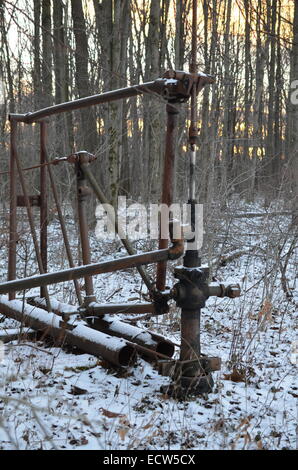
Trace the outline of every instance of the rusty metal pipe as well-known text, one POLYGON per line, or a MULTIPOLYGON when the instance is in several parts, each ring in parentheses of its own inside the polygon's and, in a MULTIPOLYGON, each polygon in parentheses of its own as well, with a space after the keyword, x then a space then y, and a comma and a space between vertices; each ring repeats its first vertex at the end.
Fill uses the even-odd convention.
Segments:
POLYGON ((155 92, 160 94, 165 87, 165 80, 160 79, 158 80, 149 82, 142 84, 103 93, 94 95, 63 103, 57 104, 53 106, 36 111, 32 113, 22 114, 10 114, 10 120, 23 122, 28 124, 45 118, 49 116, 90 106, 127 98, 137 96, 146 93, 153 93, 155 92))
POLYGON ((124 338, 130 342, 135 343, 152 351, 166 355, 168 357, 172 357, 176 346, 169 340, 160 335, 154 333, 126 323, 114 317, 109 317, 109 315, 105 315, 104 317, 91 320, 90 326, 96 329, 113 336, 124 338))
MULTIPOLYGON (((48 272, 47 271, 47 254, 48 246, 47 237, 48 215, 48 207, 47 200, 48 196, 47 179, 47 174, 45 166, 41 166, 40 171, 40 247, 41 259, 44 273, 48 272)), ((46 146, 47 140, 47 123, 44 121, 40 123, 40 164, 43 165, 47 160, 47 150, 46 146)), ((40 292, 40 297, 46 297, 45 287, 41 287, 40 292)))
MULTIPOLYGON (((173 203, 174 180, 175 154, 175 140, 177 125, 179 111, 177 105, 174 106, 169 104, 167 106, 167 121, 166 142, 163 177, 162 194, 161 202, 169 207, 173 203)), ((157 265, 156 284, 156 288, 160 291, 165 290, 167 262, 162 262, 157 265)), ((159 242, 159 249, 165 249, 168 245, 168 240, 160 237, 159 242)))
POLYGON ((52 273, 43 274, 22 279, 10 281, 0 284, 0 294, 2 294, 37 287, 69 281, 90 275, 101 274, 134 267, 146 264, 150 264, 169 259, 175 259, 181 256, 183 253, 178 253, 172 254, 171 248, 168 249, 158 250, 136 255, 125 257, 111 261, 100 263, 96 263, 85 266, 81 266, 52 273))
MULTIPOLYGON (((156 312, 154 303, 132 303, 116 304, 112 303, 106 304, 101 304, 92 302, 88 307, 78 307, 63 303, 51 297, 52 311, 56 314, 64 317, 65 318, 72 315, 79 314, 83 315, 100 316, 107 314, 140 314, 151 313, 155 316, 156 312)), ((27 298, 27 303, 42 308, 46 308, 45 298, 33 297, 31 298, 27 298)))
MULTIPOLYGON (((83 265, 87 265, 91 263, 91 256, 89 239, 88 232, 88 224, 86 212, 86 205, 87 199, 90 195, 90 191, 86 184, 85 176, 78 161, 75 165, 77 184, 77 198, 78 216, 82 257, 83 265)), ((87 298, 87 302, 91 301, 95 301, 93 283, 91 275, 84 278, 85 282, 85 290, 87 298)))
POLYGON ((86 314, 94 316, 99 316, 107 314, 138 314, 142 314, 149 313, 156 314, 156 311, 154 303, 148 303, 136 303, 114 304, 97 304, 91 303, 86 310, 84 310, 86 314))
POLYGON ((58 340, 60 344, 69 344, 77 347, 85 352, 96 356, 101 357, 117 366, 127 366, 133 362, 135 357, 135 350, 133 346, 123 339, 112 337, 99 331, 96 331, 82 324, 69 324, 61 321, 61 317, 32 306, 17 300, 9 301, 6 296, 0 296, 0 310, 3 314, 20 322, 24 325, 37 330, 44 332, 45 335, 50 336, 58 340))
MULTIPOLYGON (((146 331, 139 328, 132 327, 123 322, 117 321, 113 323, 114 327, 108 332, 113 336, 118 336, 115 331, 119 330, 119 337, 123 337, 125 331, 129 335, 126 339, 133 341, 130 344, 141 354, 147 357, 157 358, 159 357, 168 358, 172 356, 173 344, 161 336, 148 332, 150 336, 146 335, 146 331), (139 341, 134 343, 136 336, 139 336, 139 341), (151 344, 148 345, 148 340, 151 344)), ((152 311, 155 304, 145 303, 143 304, 128 304, 118 305, 114 304, 106 305, 92 304, 86 309, 79 309, 85 314, 93 316, 103 315, 108 313, 144 313, 152 311)), ((51 299, 53 308, 53 312, 57 315, 61 316, 68 321, 70 316, 79 313, 75 307, 70 305, 59 302, 55 299, 51 299)), ((45 299, 37 298, 31 298, 26 301, 31 305, 46 309, 45 299)), ((108 333, 106 322, 98 322, 99 330, 101 330, 100 326, 102 326, 104 331, 108 333)), ((97 318, 94 323, 97 324, 97 318)), ((92 322, 90 326, 95 325, 92 322)))
MULTIPOLYGON (((8 281, 16 279, 16 253, 17 231, 17 193, 16 187, 17 183, 16 176, 16 167, 15 156, 17 152, 16 143, 17 124, 14 122, 10 122, 11 133, 10 134, 10 177, 9 181, 10 187, 10 204, 9 227, 9 239, 8 262, 8 281)), ((14 300, 16 294, 12 291, 9 295, 10 300, 14 300)))
MULTIPOLYGON (((43 274, 44 272, 43 263, 38 241, 34 223, 34 219, 27 190, 25 179, 22 170, 21 165, 18 154, 15 152, 15 160, 18 172, 19 179, 21 184, 22 190, 27 211, 27 213, 31 234, 33 241, 35 252, 40 273, 43 274)), ((47 303, 48 311, 51 311, 51 306, 47 288, 44 288, 44 295, 46 299, 47 303)), ((16 281, 10 281, 13 282, 18 282, 16 281)), ((42 286, 42 284, 39 285, 42 286)))
POLYGON ((201 355, 200 332, 200 309, 193 310, 181 309, 181 341, 180 360, 182 361, 194 359, 198 359, 201 355))

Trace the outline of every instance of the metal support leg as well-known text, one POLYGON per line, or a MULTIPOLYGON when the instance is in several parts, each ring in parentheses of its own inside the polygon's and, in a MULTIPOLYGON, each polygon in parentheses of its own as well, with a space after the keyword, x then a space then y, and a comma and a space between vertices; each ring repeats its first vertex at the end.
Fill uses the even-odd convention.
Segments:
MULTIPOLYGON (((45 166, 40 167, 40 249, 43 268, 43 272, 46 273, 47 271, 47 237, 48 215, 48 205, 47 201, 48 197, 47 178, 47 171, 45 166)), ((47 162, 47 151, 46 147, 47 139, 47 123, 44 121, 40 123, 40 164, 43 164, 47 162)), ((45 288, 41 286, 40 293, 40 297, 45 297, 45 288)))
MULTIPOLYGON (((167 120, 166 143, 164 166, 162 193, 162 203, 170 207, 173 201, 174 181, 175 151, 175 139, 179 110, 177 105, 173 105, 167 104, 167 120)), ((162 291, 165 289, 167 264, 165 262, 157 264, 156 285, 157 290, 162 291)), ((167 248, 168 244, 168 239, 162 238, 160 233, 159 249, 167 248)))
MULTIPOLYGON (((17 123, 14 121, 10 121, 10 127, 11 129, 10 138, 10 204, 9 234, 9 242, 8 265, 8 281, 16 279, 16 252, 17 230, 17 206, 16 183, 16 167, 15 156, 17 151, 16 147, 16 143, 17 123)), ((15 292, 11 292, 9 295, 9 299, 11 300, 15 299, 15 292)))
MULTIPOLYGON (((91 262, 91 257, 89 240, 88 233, 88 224, 86 212, 86 203, 91 192, 86 183, 86 179, 82 170, 79 161, 75 165, 76 170, 77 182, 78 217, 79 221, 80 236, 82 255, 82 260, 84 265, 89 265, 91 262)), ((85 276, 85 288, 86 294, 85 305, 96 300, 94 294, 93 281, 91 276, 85 276)))

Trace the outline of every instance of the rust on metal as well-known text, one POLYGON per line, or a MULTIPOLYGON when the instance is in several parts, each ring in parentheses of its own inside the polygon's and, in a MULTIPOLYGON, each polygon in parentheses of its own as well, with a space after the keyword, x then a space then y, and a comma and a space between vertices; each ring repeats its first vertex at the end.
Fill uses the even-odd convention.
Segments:
MULTIPOLYGON (((16 169, 16 157, 17 149, 16 145, 17 129, 17 124, 11 121, 10 124, 10 172, 9 176, 10 176, 9 182, 10 186, 10 202, 9 239, 8 262, 8 281, 16 279, 16 255, 17 233, 17 192, 16 169)), ((14 300, 16 294, 12 291, 9 295, 10 300, 14 300)))
POLYGON ((71 268, 53 273, 42 274, 18 280, 13 280, 0 284, 0 294, 1 294, 37 287, 69 281, 90 275, 101 274, 134 267, 147 264, 151 264, 169 259, 169 249, 164 249, 121 258, 110 261, 71 268))
POLYGON ((84 311, 89 315, 95 316, 99 316, 107 314, 139 314, 150 313, 155 314, 156 312, 155 304, 147 302, 148 303, 135 303, 113 304, 112 303, 106 304, 99 304, 93 303, 89 305, 84 311))
MULTIPOLYGON (((163 175, 162 194, 161 203, 170 207, 173 201, 174 181, 175 153, 175 136, 177 127, 178 115, 179 111, 176 105, 167 104, 167 123, 164 166, 163 175)), ((165 289, 166 275, 167 266, 165 261, 157 265, 156 282, 156 286, 157 290, 162 291, 165 289)), ((160 227, 159 249, 165 249, 168 245, 168 240, 162 237, 162 232, 164 232, 165 227, 160 227)), ((160 225, 164 222, 162 220, 160 225)))
MULTIPOLYGON (((90 187, 87 187, 86 180, 80 164, 80 154, 78 154, 79 160, 75 163, 75 167, 77 184, 77 198, 78 218, 79 224, 80 238, 82 257, 83 264, 87 265, 91 263, 91 256, 89 239, 88 232, 88 226, 86 206, 89 197, 91 193, 90 187)), ((92 276, 85 276, 85 289, 86 293, 87 303, 91 301, 95 301, 93 283, 92 276)), ((85 157, 85 152, 82 152, 82 157, 85 157)))
POLYGON ((168 357, 172 357, 176 346, 169 340, 160 335, 154 333, 126 323, 118 319, 111 318, 107 315, 100 318, 92 319, 92 327, 109 335, 123 338, 133 343, 141 346, 155 352, 160 353, 168 357))
POLYGON ((22 122, 29 124, 35 122, 53 115, 82 108, 105 103, 136 96, 146 93, 153 93, 162 94, 166 84, 164 80, 159 79, 157 80, 138 85, 94 95, 59 104, 30 113, 24 114, 10 114, 10 120, 22 122))
POLYGON ((24 325, 42 332, 46 336, 50 336, 59 342, 59 344, 69 344, 77 347, 87 353, 104 358, 111 363, 117 366, 127 366, 133 363, 135 359, 135 349, 132 344, 118 337, 116 343, 112 337, 106 334, 92 329, 82 324, 65 324, 61 324, 61 318, 53 313, 48 313, 38 308, 34 308, 21 301, 8 302, 6 298, 0 297, 0 309, 3 314, 20 322, 24 325))
MULTIPOLYGON (((27 213, 31 234, 33 241, 34 247, 40 274, 44 274, 43 260, 40 249, 36 232, 32 210, 29 199, 27 190, 27 186, 25 180, 22 170, 18 154, 15 152, 15 161, 22 190, 26 207, 27 213)), ((51 311, 51 306, 47 288, 43 290, 44 297, 46 298, 48 310, 51 311)), ((9 282, 14 282, 13 280, 9 282)))
MULTIPOLYGON (((39 123, 40 129, 40 162, 41 166, 40 171, 40 247, 41 259, 44 273, 48 272, 47 271, 47 264, 48 242, 47 228, 48 226, 48 205, 47 198, 48 200, 47 173, 46 168, 44 165, 47 161, 47 123, 43 121, 39 123)), ((40 292, 41 297, 46 297, 47 294, 44 287, 41 287, 40 292)))

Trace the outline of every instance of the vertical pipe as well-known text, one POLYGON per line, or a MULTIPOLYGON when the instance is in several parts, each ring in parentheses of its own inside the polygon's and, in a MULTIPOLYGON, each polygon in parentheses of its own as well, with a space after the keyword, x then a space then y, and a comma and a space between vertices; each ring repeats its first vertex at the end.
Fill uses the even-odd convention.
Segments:
POLYGON ((195 359, 199 358, 201 354, 200 339, 200 309, 196 310, 181 309, 181 341, 180 360, 183 361, 195 359))
MULTIPOLYGON (((88 223, 86 213, 86 201, 90 194, 90 190, 87 186, 84 174, 78 161, 75 165, 76 170, 77 184, 77 193, 78 215, 80 235, 81 248, 82 254, 82 260, 84 265, 91 264, 91 260, 90 247, 88 233, 88 223)), ((85 288, 87 300, 87 303, 91 301, 95 300, 94 293, 93 285, 93 281, 91 276, 85 276, 85 288)))
MULTIPOLYGON (((47 171, 45 166, 41 166, 40 171, 40 247, 41 257, 43 268, 44 273, 48 272, 47 271, 47 237, 48 215, 48 206, 47 201, 48 197, 47 178, 47 171)), ((47 162, 47 151, 46 147, 47 141, 47 124, 44 120, 40 124, 40 164, 42 165, 47 162)), ((40 297, 45 297, 45 291, 44 287, 41 287, 40 292, 40 297)))
MULTIPOLYGON (((164 166, 162 192, 162 204, 166 204, 169 208, 173 201, 174 179, 175 153, 175 138, 179 111, 176 104, 175 106, 167 104, 166 111, 167 109, 167 119, 166 142, 164 166)), ((161 291, 165 289, 167 262, 160 262, 157 266, 156 288, 161 291)), ((159 249, 167 248, 168 244, 168 239, 161 238, 161 234, 160 232, 159 249)))
MULTIPOLYGON (((41 254, 35 227, 33 214, 29 198, 25 180, 22 169, 19 157, 17 153, 15 153, 15 160, 19 178, 24 198, 27 211, 28 218, 31 234, 33 241, 35 251, 39 269, 40 274, 44 274, 44 272, 41 254)), ((47 288, 45 288, 44 292, 48 310, 50 313, 51 309, 51 306, 47 288)))
MULTIPOLYGON (((10 207, 9 230, 9 243, 8 266, 8 280, 14 280, 16 277, 16 251, 17 229, 17 197, 16 193, 17 189, 16 178, 16 165, 15 158, 17 150, 16 147, 17 127, 17 123, 11 119, 10 124, 10 177, 9 181, 10 185, 10 207)), ((15 292, 11 292, 9 295, 9 299, 11 300, 15 299, 15 292)))
MULTIPOLYGON (((201 354, 200 347, 200 321, 201 309, 193 310, 181 309, 181 346, 180 359, 185 360, 198 358, 201 354)), ((189 134, 190 156, 189 196, 188 202, 191 206, 191 222, 192 230, 195 234, 195 203, 196 205, 195 194, 196 147, 198 138, 197 119, 197 91, 196 86, 193 86, 191 96, 191 112, 189 134)), ((197 74, 197 0, 193 0, 192 23, 192 45, 190 69, 191 73, 197 74)), ((184 266, 188 268, 197 268, 201 263, 199 256, 198 250, 191 250, 187 249, 184 259, 184 266)))

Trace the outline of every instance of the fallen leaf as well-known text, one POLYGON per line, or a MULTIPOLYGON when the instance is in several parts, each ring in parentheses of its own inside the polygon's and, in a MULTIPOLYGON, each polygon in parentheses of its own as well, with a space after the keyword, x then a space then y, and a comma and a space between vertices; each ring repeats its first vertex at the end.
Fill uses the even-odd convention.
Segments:
POLYGON ((107 418, 111 418, 124 417, 125 415, 120 413, 116 413, 105 409, 104 408, 100 408, 100 410, 104 416, 109 417, 107 418))
POLYGON ((126 434, 128 433, 128 429, 126 428, 120 428, 119 430, 118 428, 118 433, 120 436, 122 441, 126 440, 125 439, 126 434))
POLYGON ((82 395, 87 393, 88 391, 85 389, 83 389, 79 387, 72 385, 71 387, 71 391, 69 393, 73 395, 82 395))
POLYGON ((258 314, 258 318, 259 322, 262 321, 267 321, 271 322, 272 320, 272 303, 267 299, 266 298, 259 313, 258 314))
POLYGON ((261 440, 259 440, 255 443, 257 444, 257 447, 259 450, 263 450, 263 445, 261 440))
POLYGON ((234 368, 232 372, 233 373, 228 374, 224 374, 224 380, 230 380, 234 382, 245 382, 245 373, 241 371, 241 372, 234 368))
POLYGON ((51 370, 51 369, 40 367, 39 366, 39 370, 45 375, 48 374, 51 370))
POLYGON ((241 420, 239 425, 236 429, 238 430, 242 428, 246 428, 247 429, 250 424, 251 418, 252 420, 252 415, 249 415, 241 420))
POLYGON ((218 420, 215 424, 213 429, 215 430, 213 431, 218 431, 224 428, 225 423, 224 418, 223 420, 222 418, 218 420))
POLYGON ((151 423, 147 423, 143 428, 145 430, 150 428, 151 426, 152 428, 152 424, 151 423))

